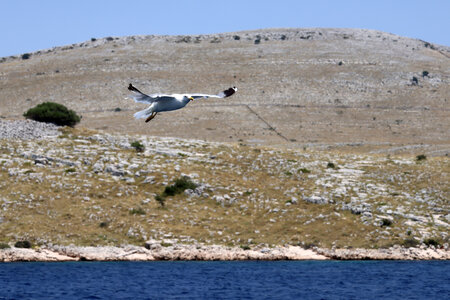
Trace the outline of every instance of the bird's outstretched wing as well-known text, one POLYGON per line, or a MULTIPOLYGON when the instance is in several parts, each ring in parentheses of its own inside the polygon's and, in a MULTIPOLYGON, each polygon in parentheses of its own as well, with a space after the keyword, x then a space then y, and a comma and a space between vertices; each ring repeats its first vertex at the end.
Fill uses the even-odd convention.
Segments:
POLYGON ((128 90, 132 91, 132 95, 131 96, 135 101, 136 102, 146 103, 150 103, 150 104, 154 102, 155 98, 143 93, 136 88, 130 83, 128 87, 128 90))
POLYGON ((135 87, 130 83, 128 87, 128 90, 132 91, 131 99, 132 98, 136 102, 151 104, 156 101, 165 101, 163 100, 171 99, 178 96, 182 97, 184 95, 178 94, 171 94, 173 95, 165 94, 152 94, 148 95, 143 93, 135 87))
MULTIPOLYGON (((137 102, 150 104, 158 100, 165 100, 165 98, 169 98, 182 97, 182 94, 171 94, 173 95, 165 94, 152 94, 148 95, 143 93, 135 87, 130 83, 127 89, 134 93, 130 96, 137 102)), ((204 94, 185 94, 185 96, 195 98, 193 99, 210 98, 224 98, 228 97, 232 95, 237 91, 237 87, 232 87, 228 89, 221 92, 216 95, 204 94)))
POLYGON ((216 95, 204 94, 189 94, 185 96, 191 97, 195 99, 208 98, 224 98, 229 97, 234 94, 237 90, 237 88, 236 87, 232 87, 228 89, 221 92, 216 95))

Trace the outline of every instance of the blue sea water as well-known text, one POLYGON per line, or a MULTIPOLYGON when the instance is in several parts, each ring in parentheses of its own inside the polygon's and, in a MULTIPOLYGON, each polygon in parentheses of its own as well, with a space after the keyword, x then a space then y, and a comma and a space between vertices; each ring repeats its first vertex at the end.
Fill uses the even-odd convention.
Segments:
POLYGON ((75 262, 53 263, 0 263, 0 299, 177 299, 181 298, 194 299, 381 299, 450 299, 450 261, 261 261, 203 262, 75 262))

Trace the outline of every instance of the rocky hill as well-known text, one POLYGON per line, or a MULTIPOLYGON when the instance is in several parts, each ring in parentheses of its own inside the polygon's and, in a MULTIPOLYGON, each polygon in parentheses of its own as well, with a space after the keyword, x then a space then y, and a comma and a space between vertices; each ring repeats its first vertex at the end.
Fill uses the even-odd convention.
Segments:
POLYGON ((117 134, 67 128, 59 129, 31 121, 1 121, 0 127, 0 245, 26 240, 35 245, 119 246, 125 244, 143 245, 146 240, 156 240, 165 245, 184 244, 241 246, 246 249, 261 249, 278 245, 294 245, 304 247, 342 248, 346 247, 383 248, 398 245, 409 247, 422 244, 448 248, 449 208, 449 157, 390 156, 375 154, 346 154, 335 150, 317 151, 299 149, 289 150, 243 144, 203 142, 205 141, 117 134), (137 141, 144 147, 130 146, 137 141))
POLYGON ((394 153, 402 151, 432 155, 447 155, 449 150, 450 48, 373 30, 312 28, 308 29, 276 29, 196 36, 142 36, 94 38, 86 42, 0 59, 0 117, 18 119, 28 108, 45 101, 56 101, 84 115, 80 126, 112 132, 168 137, 191 138, 212 141, 226 141, 297 147, 349 147, 369 151, 394 153), (240 89, 236 95, 225 100, 210 100, 191 103, 184 110, 161 114, 149 124, 133 120, 132 113, 144 107, 126 98, 128 93, 126 87, 130 81, 145 92, 196 92, 215 93, 230 86, 236 86, 240 89))
MULTIPOLYGON (((250 248, 255 258, 297 257, 298 247, 313 248, 323 256, 337 258, 448 258, 449 207, 450 91, 450 48, 372 30, 340 29, 275 29, 211 35, 109 37, 0 59, 0 249, 25 240, 63 256, 83 258, 89 249, 63 248, 68 245, 117 247, 124 244, 143 245, 147 241, 156 241, 158 252, 110 250, 119 255, 140 254, 135 257, 158 257, 168 249, 203 249, 209 245, 233 246, 232 255, 245 258, 250 248), (193 102, 182 110, 160 114, 148 124, 133 119, 132 114, 144 106, 127 99, 129 82, 145 92, 195 92, 214 93, 235 85, 240 90, 230 98, 193 102), (64 128, 23 120, 22 113, 43 101, 60 102, 83 116, 81 123, 74 128, 64 128), (348 251, 344 248, 384 248, 395 246, 390 254, 368 250, 348 251), (420 251, 404 249, 422 245, 420 251), (295 256, 286 256, 284 251, 294 251, 295 256)), ((2 260, 13 260, 7 252, 2 260)))

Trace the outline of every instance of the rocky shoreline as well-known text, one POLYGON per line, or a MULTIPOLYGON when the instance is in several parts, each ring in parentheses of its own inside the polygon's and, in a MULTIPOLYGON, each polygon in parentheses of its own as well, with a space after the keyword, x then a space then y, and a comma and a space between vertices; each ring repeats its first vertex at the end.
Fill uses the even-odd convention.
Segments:
POLYGON ((219 260, 224 261, 247 260, 373 260, 450 260, 450 251, 446 249, 437 249, 433 247, 407 248, 396 246, 386 249, 329 249, 319 248, 305 249, 298 246, 279 246, 271 248, 264 248, 246 249, 238 247, 229 247, 218 245, 195 245, 179 244, 169 245, 164 242, 151 240, 143 247, 129 245, 121 247, 105 246, 99 247, 53 246, 32 249, 22 248, 10 248, 0 250, 0 262, 53 262, 76 261, 171 261, 179 260, 188 261, 208 261, 219 260))

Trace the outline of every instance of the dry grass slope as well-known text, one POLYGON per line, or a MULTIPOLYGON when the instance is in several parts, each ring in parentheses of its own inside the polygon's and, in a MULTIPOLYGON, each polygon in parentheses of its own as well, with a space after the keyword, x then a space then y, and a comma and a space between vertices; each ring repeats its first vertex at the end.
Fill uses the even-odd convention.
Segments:
POLYGON ((15 57, 0 58, 0 118, 20 119, 26 110, 46 100, 61 103, 83 116, 78 129, 66 129, 56 138, 24 140, 0 139, 0 244, 30 239, 34 244, 117 245, 128 243, 141 245, 145 239, 175 239, 181 242, 251 246, 255 244, 336 247, 384 247, 394 244, 412 245, 424 241, 448 243, 449 211, 449 142, 450 48, 372 30, 311 28, 307 29, 274 29, 199 36, 138 36, 98 39, 15 57), (144 107, 126 98, 129 81, 145 92, 197 92, 214 93, 236 85, 240 91, 228 99, 193 102, 182 110, 160 114, 148 124, 132 119, 132 113, 144 107), (167 197, 163 208, 154 198, 184 174, 199 185, 197 189, 167 197), (145 152, 138 152, 129 144, 137 140, 145 146, 145 152), (416 160, 422 153, 427 159, 416 160))
POLYGON ((419 161, 413 156, 394 156, 346 153, 337 151, 283 150, 267 147, 257 147, 245 144, 228 144, 155 137, 114 135, 83 129, 66 128, 60 137, 47 140, 0 140, 0 186, 2 215, 0 225, 0 242, 9 243, 20 240, 30 240, 35 244, 118 245, 131 243, 141 245, 148 239, 175 239, 180 242, 252 246, 256 244, 278 245, 283 244, 330 247, 384 247, 396 244, 404 244, 413 238, 417 243, 431 237, 441 244, 448 242, 449 211, 449 158, 437 157, 419 161), (199 185, 196 189, 167 198, 163 208, 154 198, 166 187, 185 174, 199 185), (145 147, 145 153, 137 152, 130 144, 138 139, 145 147), (329 168, 329 162, 333 162, 334 168, 329 168))

